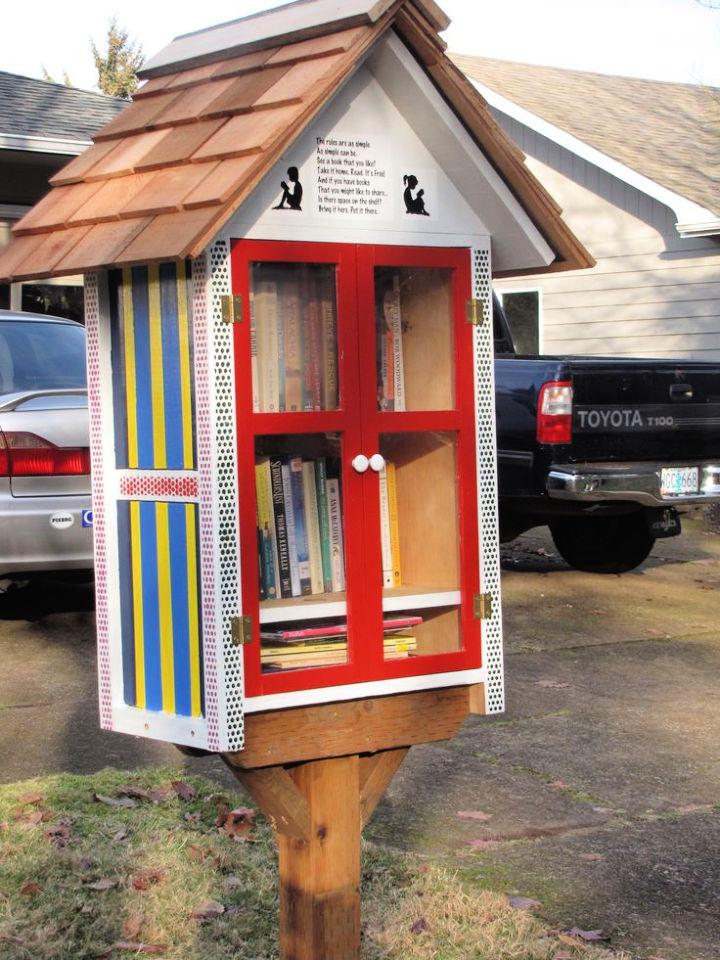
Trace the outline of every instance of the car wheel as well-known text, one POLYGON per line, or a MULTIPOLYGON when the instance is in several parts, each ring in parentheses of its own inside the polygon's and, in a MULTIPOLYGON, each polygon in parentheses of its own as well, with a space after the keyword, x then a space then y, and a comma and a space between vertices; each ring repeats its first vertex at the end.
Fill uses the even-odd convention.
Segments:
POLYGON ((556 519, 549 525, 556 548, 565 561, 572 567, 586 572, 604 574, 618 574, 634 569, 644 561, 652 550, 655 540, 649 532, 643 512, 623 516, 589 517, 565 517, 556 519))

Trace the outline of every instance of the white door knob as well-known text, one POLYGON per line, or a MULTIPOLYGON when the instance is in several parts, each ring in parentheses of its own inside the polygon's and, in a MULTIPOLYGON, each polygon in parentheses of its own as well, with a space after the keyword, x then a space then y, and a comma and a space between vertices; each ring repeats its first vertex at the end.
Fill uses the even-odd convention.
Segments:
POLYGON ((383 456, 379 453, 375 453, 370 457, 369 462, 369 466, 376 472, 380 472, 385 466, 385 460, 383 456))
POLYGON ((352 461, 352 465, 356 472, 363 473, 367 471, 370 465, 370 460, 363 454, 357 454, 352 461))

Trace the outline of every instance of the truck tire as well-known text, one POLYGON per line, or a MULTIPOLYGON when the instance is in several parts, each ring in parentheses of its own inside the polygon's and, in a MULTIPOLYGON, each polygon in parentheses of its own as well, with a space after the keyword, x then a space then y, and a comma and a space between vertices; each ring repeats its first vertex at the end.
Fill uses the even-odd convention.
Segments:
POLYGON ((573 568, 586 572, 604 574, 619 574, 634 569, 644 561, 652 550, 655 540, 649 531, 642 511, 630 515, 598 517, 564 517, 553 520, 549 525, 556 548, 565 561, 573 568))

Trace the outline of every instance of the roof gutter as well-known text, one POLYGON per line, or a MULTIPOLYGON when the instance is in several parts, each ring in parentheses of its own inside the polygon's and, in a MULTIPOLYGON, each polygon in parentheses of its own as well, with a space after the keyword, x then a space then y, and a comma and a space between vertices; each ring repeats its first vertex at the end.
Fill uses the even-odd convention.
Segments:
POLYGON ((568 150, 671 209, 677 218, 676 229, 681 237, 699 237, 720 234, 720 221, 715 213, 670 190, 622 163, 597 150, 566 131, 554 125, 499 94, 491 88, 472 78, 467 78, 491 106, 568 150))
POLYGON ((77 140, 64 138, 40 137, 0 133, 0 150, 8 150, 45 153, 60 155, 80 155, 93 142, 89 140, 77 140))

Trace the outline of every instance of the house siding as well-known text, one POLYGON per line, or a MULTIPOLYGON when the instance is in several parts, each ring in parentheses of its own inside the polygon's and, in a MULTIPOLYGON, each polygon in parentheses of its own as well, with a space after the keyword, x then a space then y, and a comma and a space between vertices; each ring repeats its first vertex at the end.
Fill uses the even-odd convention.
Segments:
POLYGON ((533 288, 542 289, 541 349, 543 353, 691 358, 720 361, 720 238, 680 238, 676 230, 676 217, 671 209, 498 111, 496 117, 526 155, 528 166, 560 205, 566 222, 597 260, 597 266, 589 270, 497 281, 496 288, 503 292, 533 288))

